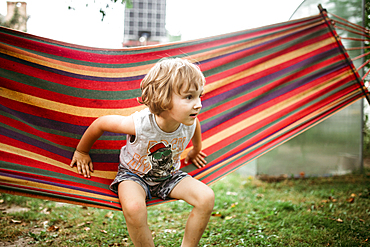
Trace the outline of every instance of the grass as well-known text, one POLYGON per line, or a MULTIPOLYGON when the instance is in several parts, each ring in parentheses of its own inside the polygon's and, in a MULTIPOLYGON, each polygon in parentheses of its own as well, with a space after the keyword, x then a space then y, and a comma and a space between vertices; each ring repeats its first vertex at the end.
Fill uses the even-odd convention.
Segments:
MULTIPOLYGON (((243 177, 235 173, 216 183, 212 187, 216 195, 216 202, 213 214, 199 246, 370 246, 370 173, 365 173, 334 177, 301 179, 288 179, 278 183, 268 183, 252 178, 243 177)), ((11 243, 21 246, 132 246, 126 227, 122 212, 68 205, 60 206, 53 202, 10 195, 2 193, 0 206, 3 210, 16 205, 30 209, 26 212, 3 213, 0 222, 0 244, 11 243)), ((177 201, 148 208, 149 224, 157 246, 180 246, 186 220, 191 208, 185 202, 177 201)))

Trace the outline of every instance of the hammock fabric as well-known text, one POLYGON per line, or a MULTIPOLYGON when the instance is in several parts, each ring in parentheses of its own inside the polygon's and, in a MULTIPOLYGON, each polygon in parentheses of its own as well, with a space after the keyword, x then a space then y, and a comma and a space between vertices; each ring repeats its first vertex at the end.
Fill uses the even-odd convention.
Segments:
MULTIPOLYGON (((126 143, 125 136, 106 132, 94 145, 90 153, 94 163, 94 172, 91 179, 86 179, 69 166, 73 151, 85 130, 97 117, 110 114, 128 115, 143 108, 136 100, 140 95, 140 81, 151 67, 162 57, 183 57, 198 63, 206 78, 205 94, 202 101, 203 109, 199 116, 202 126, 203 150, 208 154, 206 167, 197 170, 194 165, 182 165, 182 169, 206 184, 211 184, 359 99, 368 93, 331 26, 324 11, 319 15, 249 30, 196 40, 154 46, 113 50, 89 48, 56 41, 0 27, 0 191, 15 194, 96 207, 120 210, 120 205, 116 194, 109 190, 109 185, 114 178, 117 170, 119 149, 126 143)), ((164 202, 157 198, 148 201, 148 206, 164 202)))

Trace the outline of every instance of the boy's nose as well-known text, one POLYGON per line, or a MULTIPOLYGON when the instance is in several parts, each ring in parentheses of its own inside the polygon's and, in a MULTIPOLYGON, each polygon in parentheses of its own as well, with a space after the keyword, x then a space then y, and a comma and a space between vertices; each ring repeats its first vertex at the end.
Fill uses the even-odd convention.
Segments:
POLYGON ((194 106, 194 109, 198 109, 203 107, 202 106, 201 99, 199 98, 194 106))

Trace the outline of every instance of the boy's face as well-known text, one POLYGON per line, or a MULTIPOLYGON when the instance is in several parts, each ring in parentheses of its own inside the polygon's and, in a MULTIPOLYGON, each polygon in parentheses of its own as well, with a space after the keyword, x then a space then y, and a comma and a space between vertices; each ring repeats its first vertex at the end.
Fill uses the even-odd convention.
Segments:
POLYGON ((196 89, 194 85, 193 85, 186 91, 182 88, 179 95, 173 92, 172 95, 172 108, 168 112, 172 119, 178 122, 189 126, 193 124, 197 117, 202 107, 201 100, 200 98, 203 92, 203 86, 196 89))

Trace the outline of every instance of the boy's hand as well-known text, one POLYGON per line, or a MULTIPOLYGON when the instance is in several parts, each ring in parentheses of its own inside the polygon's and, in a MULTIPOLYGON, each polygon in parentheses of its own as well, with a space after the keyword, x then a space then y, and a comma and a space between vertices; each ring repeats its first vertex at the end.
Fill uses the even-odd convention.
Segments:
POLYGON ((80 174, 84 175, 84 177, 86 177, 90 178, 90 172, 93 172, 93 164, 91 159, 88 153, 86 153, 76 150, 72 158, 70 165, 72 167, 76 164, 79 175, 80 174))
POLYGON ((201 151, 199 152, 197 152, 193 149, 189 151, 185 159, 185 163, 186 165, 189 161, 190 160, 196 167, 201 168, 205 166, 207 162, 206 161, 205 159, 204 159, 207 155, 201 151))

